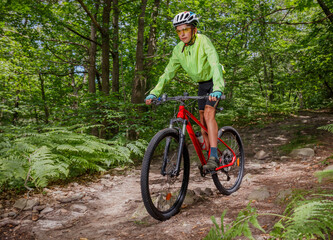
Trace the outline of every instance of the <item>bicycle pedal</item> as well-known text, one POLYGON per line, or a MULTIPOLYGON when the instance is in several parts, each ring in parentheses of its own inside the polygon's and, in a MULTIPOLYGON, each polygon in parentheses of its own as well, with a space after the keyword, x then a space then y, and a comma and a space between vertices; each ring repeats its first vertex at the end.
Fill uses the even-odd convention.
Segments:
POLYGON ((199 165, 198 167, 200 171, 200 175, 203 177, 207 176, 206 175, 206 174, 204 170, 202 165, 199 165))
POLYGON ((205 175, 209 174, 213 175, 211 174, 215 174, 218 172, 214 169, 215 170, 206 169, 208 170, 203 170, 203 171, 205 175))

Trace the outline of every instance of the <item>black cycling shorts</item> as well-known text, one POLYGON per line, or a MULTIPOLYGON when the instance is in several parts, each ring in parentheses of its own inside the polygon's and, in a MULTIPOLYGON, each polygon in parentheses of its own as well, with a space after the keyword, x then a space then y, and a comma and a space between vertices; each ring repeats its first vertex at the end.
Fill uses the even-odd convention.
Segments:
MULTIPOLYGON (((210 80, 203 82, 199 82, 198 95, 199 96, 205 96, 209 94, 213 91, 213 81, 211 80, 210 80)), ((198 102, 199 110, 204 110, 206 105, 209 105, 216 108, 216 107, 218 104, 219 100, 217 101, 211 101, 203 99, 199 99, 198 102)))

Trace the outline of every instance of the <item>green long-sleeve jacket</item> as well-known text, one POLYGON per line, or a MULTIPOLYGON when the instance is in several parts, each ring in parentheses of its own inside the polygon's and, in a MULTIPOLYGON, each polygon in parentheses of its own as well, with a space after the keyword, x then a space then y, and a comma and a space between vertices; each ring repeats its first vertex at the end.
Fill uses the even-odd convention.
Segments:
POLYGON ((173 52, 168 64, 163 74, 161 75, 157 84, 153 90, 149 93, 158 96, 160 95, 166 83, 174 77, 176 73, 180 66, 183 68, 194 81, 199 82, 207 81, 213 78, 213 91, 219 91, 223 92, 224 88, 223 72, 223 68, 219 61, 219 57, 212 43, 209 38, 201 34, 197 34, 196 39, 194 45, 186 46, 183 52, 182 51, 184 45, 183 41, 178 43, 173 50, 173 52))

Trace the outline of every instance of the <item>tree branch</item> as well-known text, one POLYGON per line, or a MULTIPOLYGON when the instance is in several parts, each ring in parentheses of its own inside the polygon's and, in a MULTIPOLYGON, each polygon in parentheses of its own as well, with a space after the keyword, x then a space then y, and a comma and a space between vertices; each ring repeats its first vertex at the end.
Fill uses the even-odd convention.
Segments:
POLYGON ((324 85, 329 89, 331 97, 333 97, 333 90, 330 86, 329 84, 325 79, 324 81, 324 85))
POLYGON ((167 54, 157 55, 147 55, 147 53, 144 57, 145 59, 154 58, 158 58, 156 57, 161 58, 163 58, 168 56, 172 54, 170 53, 165 53, 167 54))
POLYGON ((88 47, 84 45, 77 43, 68 41, 64 41, 56 39, 47 39, 44 41, 49 41, 62 43, 75 45, 80 46, 86 49, 88 49, 88 47))
POLYGON ((295 25, 310 24, 320 23, 322 22, 331 16, 333 16, 333 13, 329 15, 322 19, 316 21, 310 22, 301 22, 297 23, 285 22, 266 22, 260 21, 261 23, 268 24, 276 24, 280 25, 284 24, 289 25, 295 25))
POLYGON ((70 26, 64 24, 64 27, 70 31, 84 39, 89 40, 87 41, 93 42, 99 46, 101 46, 101 44, 97 42, 94 41, 88 37, 84 36, 73 29, 69 27, 70 26))
POLYGON ((65 63, 73 65, 77 65, 81 63, 80 62, 72 61, 68 61, 64 59, 59 56, 53 51, 52 51, 50 47, 49 49, 49 47, 46 43, 46 48, 58 59, 64 62, 65 63))
POLYGON ((287 16, 288 14, 289 16, 290 11, 294 9, 289 9, 285 15, 282 19, 281 21, 283 21, 287 16))
MULTIPOLYGON (((37 72, 39 73, 32 72, 34 73, 20 72, 14 71, 15 74, 20 74, 29 76, 34 75, 39 75, 37 74, 44 75, 54 75, 60 77, 68 76, 68 75, 72 74, 72 72, 68 73, 64 73, 50 72, 37 72)), ((88 73, 85 71, 81 72, 74 72, 74 74, 84 73, 88 73)))
POLYGON ((277 12, 282 11, 293 9, 295 8, 293 7, 290 8, 280 9, 275 10, 272 12, 266 15, 259 17, 255 19, 253 19, 247 24, 242 28, 237 31, 230 39, 228 42, 226 49, 226 52, 228 52, 229 45, 232 39, 242 31, 244 30, 255 21, 259 20, 273 14, 277 12))
MULTIPOLYGON (((84 39, 89 40, 87 41, 93 42, 99 46, 100 48, 101 46, 101 44, 95 41, 94 41, 88 37, 84 36, 68 26, 69 25, 64 24, 64 27, 68 29, 68 30, 81 37, 84 39)), ((112 55, 114 54, 113 51, 109 50, 109 51, 112 55)))
POLYGON ((330 10, 326 5, 323 0, 317 0, 317 1, 322 9, 326 15, 327 16, 328 16, 331 22, 332 24, 333 22, 333 17, 330 11, 330 10))
POLYGON ((92 21, 102 34, 106 34, 105 33, 104 29, 100 26, 94 17, 90 12, 86 6, 83 2, 82 0, 77 0, 81 5, 82 7, 85 11, 92 21))

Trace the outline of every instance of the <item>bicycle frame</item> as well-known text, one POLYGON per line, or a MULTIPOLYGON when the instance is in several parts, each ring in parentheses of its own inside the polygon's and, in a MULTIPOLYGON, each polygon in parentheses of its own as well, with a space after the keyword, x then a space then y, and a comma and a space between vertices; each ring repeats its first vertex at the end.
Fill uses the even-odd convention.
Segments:
MULTIPOLYGON (((191 119, 197 124, 207 133, 209 133, 208 132, 205 126, 192 114, 187 110, 186 110, 184 105, 180 105, 179 108, 178 115, 177 113, 177 118, 173 119, 171 119, 170 124, 170 128, 173 128, 173 123, 176 122, 182 122, 183 126, 182 125, 182 130, 180 134, 180 141, 178 154, 177 159, 177 163, 176 170, 177 171, 172 174, 178 175, 180 170, 180 161, 182 154, 183 145, 185 144, 185 137, 186 131, 187 131, 194 146, 198 156, 202 165, 205 165, 207 162, 202 151, 200 144, 197 139, 191 124, 189 120, 191 119)), ((222 143, 230 150, 233 155, 232 160, 229 164, 225 165, 223 165, 215 169, 215 171, 217 171, 227 167, 231 166, 235 163, 236 159, 236 155, 234 152, 222 139, 218 138, 218 140, 222 143)), ((165 166, 163 166, 162 169, 162 173, 164 172, 165 166)), ((218 149, 221 155, 222 154, 220 150, 218 149)))

